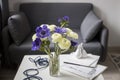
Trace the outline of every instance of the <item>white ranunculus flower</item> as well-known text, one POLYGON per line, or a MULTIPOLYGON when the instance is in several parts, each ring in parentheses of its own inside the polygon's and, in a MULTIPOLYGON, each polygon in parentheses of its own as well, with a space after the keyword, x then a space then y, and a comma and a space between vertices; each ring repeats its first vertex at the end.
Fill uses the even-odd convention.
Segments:
POLYGON ((58 46, 62 49, 69 49, 71 45, 71 43, 68 39, 64 38, 62 38, 60 42, 59 41, 58 46))
POLYGON ((78 34, 74 32, 71 32, 67 35, 70 37, 76 39, 78 39, 78 34))
POLYGON ((62 35, 58 33, 54 33, 54 35, 53 33, 51 37, 52 39, 53 44, 54 43, 58 42, 62 39, 62 35))
POLYGON ((54 31, 55 27, 58 27, 56 25, 52 24, 50 25, 48 25, 48 29, 50 29, 50 31, 54 31))
POLYGON ((39 26, 42 27, 45 25, 48 27, 50 25, 47 24, 43 24, 39 26))
POLYGON ((47 37, 43 38, 39 38, 43 41, 47 40, 47 37))
POLYGON ((71 31, 72 32, 73 31, 69 28, 66 28, 67 32, 68 35, 71 31))
POLYGON ((37 37, 35 33, 32 37, 32 41, 35 41, 37 37))

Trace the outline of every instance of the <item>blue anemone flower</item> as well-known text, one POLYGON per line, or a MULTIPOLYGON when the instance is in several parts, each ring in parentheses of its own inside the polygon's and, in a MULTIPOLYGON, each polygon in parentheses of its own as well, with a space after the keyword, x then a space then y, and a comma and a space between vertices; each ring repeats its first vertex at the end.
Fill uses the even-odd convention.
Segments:
POLYGON ((36 38, 36 40, 32 42, 32 49, 33 51, 41 49, 40 48, 41 42, 40 38, 36 38))
POLYGON ((67 16, 65 16, 64 15, 63 20, 68 21, 69 21, 69 17, 67 16))
POLYGON ((66 33, 67 30, 65 29, 67 28, 57 27, 56 26, 55 31, 56 33, 60 33, 61 34, 66 33))
POLYGON ((50 34, 50 30, 46 27, 48 26, 44 25, 41 27, 37 27, 36 29, 36 33, 37 37, 42 38, 48 37, 50 34))
POLYGON ((71 46, 76 46, 78 43, 74 41, 71 40, 71 46))
POLYGON ((36 32, 37 33, 41 31, 42 29, 42 28, 38 26, 35 30, 36 32))
POLYGON ((59 24, 62 20, 60 17, 58 20, 59 24))

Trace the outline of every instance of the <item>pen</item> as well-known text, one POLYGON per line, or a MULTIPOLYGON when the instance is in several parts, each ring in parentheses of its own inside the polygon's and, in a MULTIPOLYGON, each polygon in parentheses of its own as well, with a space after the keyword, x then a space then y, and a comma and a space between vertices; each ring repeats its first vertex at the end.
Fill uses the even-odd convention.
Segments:
POLYGON ((94 67, 82 65, 74 63, 68 62, 64 62, 65 64, 69 64, 74 65, 81 66, 85 67, 94 68, 94 67))

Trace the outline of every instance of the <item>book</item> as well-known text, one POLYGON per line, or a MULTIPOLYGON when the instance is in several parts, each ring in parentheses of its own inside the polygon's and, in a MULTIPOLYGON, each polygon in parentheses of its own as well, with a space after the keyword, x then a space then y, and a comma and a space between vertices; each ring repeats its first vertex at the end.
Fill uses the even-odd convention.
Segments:
POLYGON ((91 67, 96 67, 98 61, 100 57, 100 56, 97 55, 87 54, 87 57, 85 58, 81 58, 79 59, 75 57, 72 57, 70 54, 68 58, 64 59, 64 61, 62 62, 69 64, 71 64, 78 65, 83 66, 81 65, 91 67))
POLYGON ((94 68, 89 67, 79 66, 67 64, 64 64, 61 66, 62 68, 63 69, 70 72, 85 78, 88 80, 92 80, 93 79, 107 69, 107 66, 99 65, 98 65, 94 68))

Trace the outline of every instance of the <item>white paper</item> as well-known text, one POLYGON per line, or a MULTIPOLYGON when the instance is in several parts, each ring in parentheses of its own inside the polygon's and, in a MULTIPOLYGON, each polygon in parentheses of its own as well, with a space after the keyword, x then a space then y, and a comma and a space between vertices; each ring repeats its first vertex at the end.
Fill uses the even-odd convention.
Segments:
POLYGON ((72 63, 85 66, 90 66, 95 67, 98 61, 100 56, 89 54, 88 53, 86 58, 80 58, 80 59, 73 57, 70 55, 68 55, 70 56, 65 59, 64 59, 63 63, 64 62, 72 63))
POLYGON ((97 60, 92 64, 91 63, 90 67, 96 67, 96 66, 98 62, 98 60, 97 60))
POLYGON ((97 65, 97 67, 93 68, 80 66, 71 65, 67 64, 63 64, 62 66, 62 70, 63 69, 72 73, 76 74, 80 76, 88 79, 89 80, 91 80, 103 72, 107 67, 102 65, 97 65))

